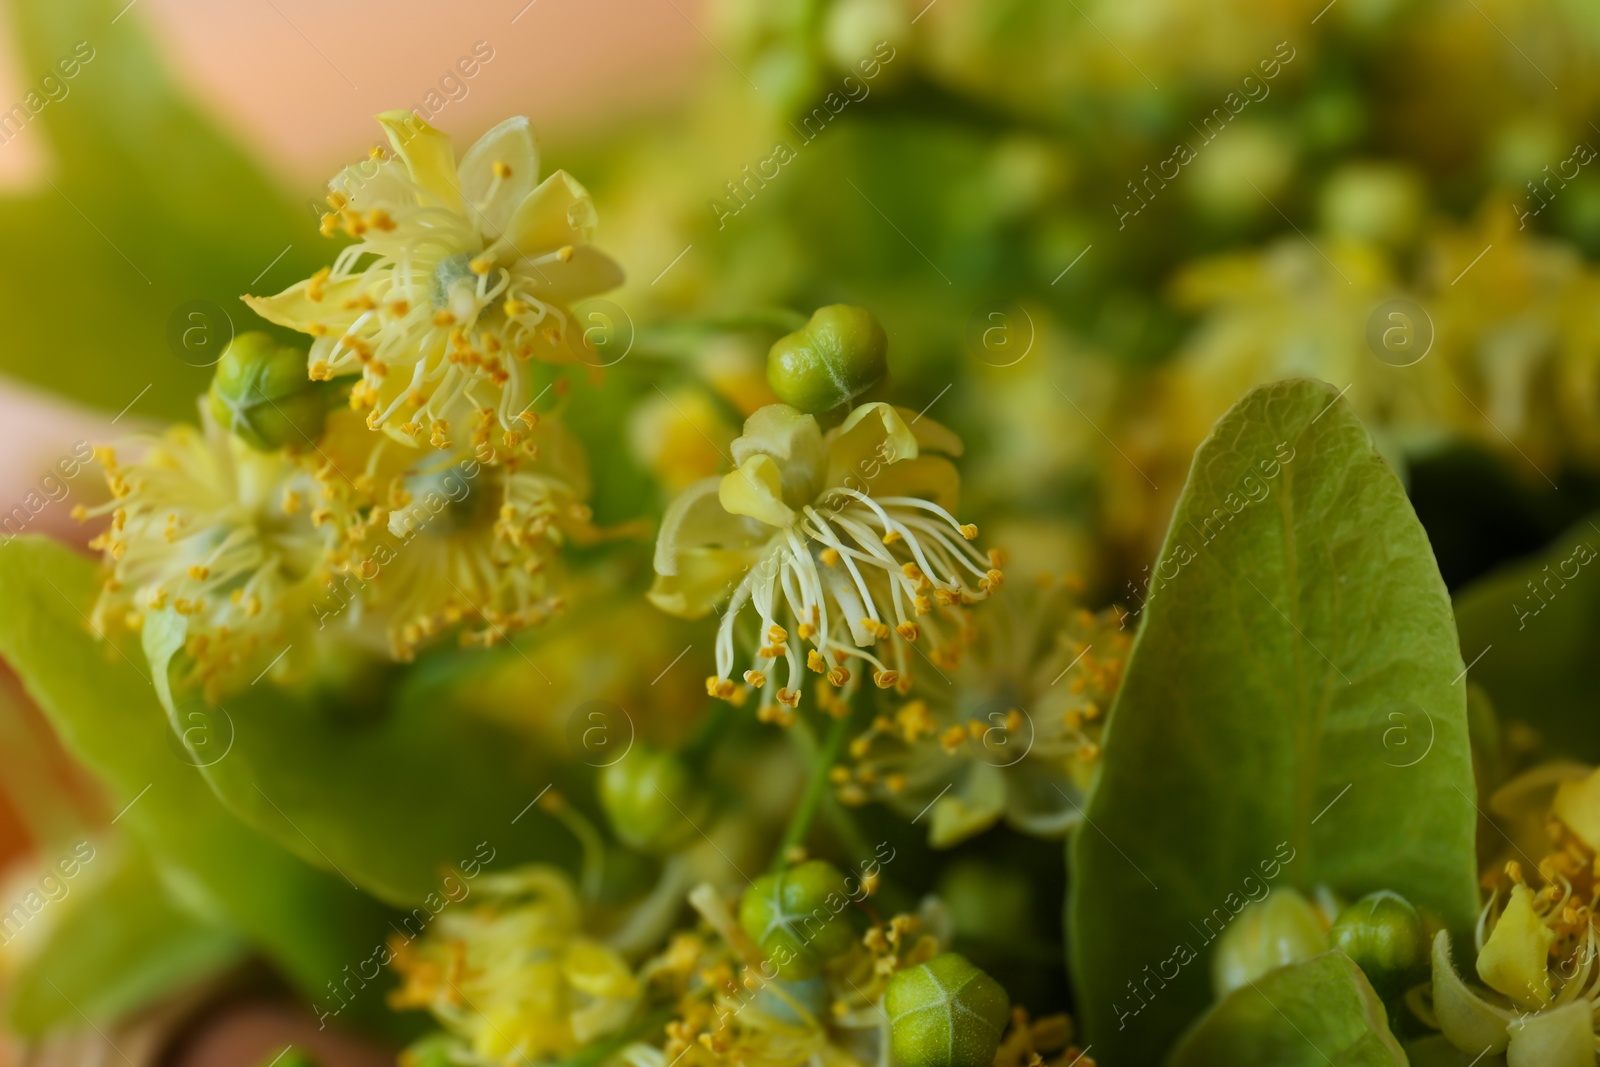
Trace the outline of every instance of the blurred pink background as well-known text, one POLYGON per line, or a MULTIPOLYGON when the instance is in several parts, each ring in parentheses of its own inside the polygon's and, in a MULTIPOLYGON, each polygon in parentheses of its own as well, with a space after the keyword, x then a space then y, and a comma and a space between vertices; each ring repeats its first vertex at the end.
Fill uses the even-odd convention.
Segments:
MULTIPOLYGON (((494 49, 494 56, 467 85, 467 94, 448 104, 433 122, 457 137, 472 137, 510 113, 526 113, 544 138, 582 137, 587 128, 669 107, 712 51, 700 32, 709 28, 704 0, 306 0, 135 0, 122 19, 143 19, 166 49, 173 68, 201 102, 271 169, 296 186, 325 179, 339 166, 359 156, 376 135, 370 116, 379 111, 416 105, 478 40, 494 49)), ((32 130, 0 149, 0 187, 36 180, 44 159, 32 130)), ((5 26, 0 23, 0 99, 13 99, 23 91, 5 26)))

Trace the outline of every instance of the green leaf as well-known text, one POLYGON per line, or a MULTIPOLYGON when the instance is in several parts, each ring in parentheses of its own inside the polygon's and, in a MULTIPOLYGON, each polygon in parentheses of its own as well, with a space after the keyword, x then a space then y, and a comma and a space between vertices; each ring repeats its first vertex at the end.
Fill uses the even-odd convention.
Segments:
POLYGON ((1463 655, 1474 661, 1469 677, 1488 692, 1500 717, 1522 719, 1558 744, 1564 756, 1600 763, 1600 717, 1594 682, 1594 658, 1600 647, 1600 515, 1576 523, 1539 555, 1501 568, 1465 588, 1456 599, 1456 615, 1463 655))
POLYGON ((1234 406, 1200 448, 1171 526, 1122 685, 1109 717, 1100 775, 1071 848, 1070 940, 1085 1034, 1107 1065, 1153 1063, 1210 999, 1210 945, 1247 900, 1272 886, 1329 887, 1350 898, 1387 887, 1456 928, 1470 925, 1476 913, 1473 782, 1461 661, 1445 587, 1403 489, 1350 408, 1324 383, 1289 381, 1255 389, 1234 406))
POLYGON ((532 801, 552 785, 566 795, 570 772, 521 737, 451 705, 449 695, 412 672, 396 692, 375 692, 373 709, 350 709, 322 701, 290 698, 264 684, 223 700, 235 734, 230 752, 203 772, 221 799, 244 820, 312 864, 333 871, 388 902, 411 907, 440 892, 442 877, 473 860, 503 864, 534 860, 575 867, 580 849, 573 833, 532 801))
POLYGON ((262 326, 237 298, 247 291, 277 291, 331 258, 332 245, 318 235, 313 210, 293 203, 263 170, 182 96, 145 29, 143 6, 124 12, 125 0, 11 0, 5 5, 18 51, 16 73, 30 91, 49 76, 63 97, 45 101, 14 139, 28 142, 46 158, 46 176, 28 193, 0 198, 0 246, 8 251, 0 271, 0 310, 8 324, 8 342, 0 351, 0 370, 115 412, 148 387, 134 413, 189 418, 211 372, 201 364, 220 355, 220 348, 180 360, 167 339, 170 320, 221 336, 228 326, 216 315, 190 321, 178 309, 191 301, 204 300, 230 315, 235 333, 262 326))
MULTIPOLYGON (((160 863, 165 882, 188 909, 232 926, 251 940, 308 994, 326 996, 325 985, 369 957, 387 936, 386 912, 339 878, 311 868, 229 815, 195 768, 168 745, 169 729, 139 650, 100 641, 90 632, 87 615, 98 587, 95 564, 59 545, 36 537, 18 537, 0 552, 0 651, 54 725, 67 747, 101 779, 118 811, 117 826, 132 833, 160 863)), ((381 1010, 381 993, 370 991, 355 1000, 357 1013, 381 1010)))
POLYGON ((1383 1005, 1361 971, 1346 955, 1334 950, 1270 972, 1248 986, 1241 987, 1213 1007, 1182 1040, 1168 1061, 1169 1067, 1209 1067, 1216 1064, 1245 1067, 1406 1067, 1407 1057, 1388 1029, 1383 1005))
POLYGON ((11 984, 6 1022, 22 1036, 36 1037, 61 1025, 80 1026, 85 1019, 96 1025, 106 1025, 165 996, 236 964, 247 951, 243 940, 228 928, 200 920, 174 903, 147 858, 130 848, 123 853, 109 877, 84 889, 85 899, 70 902, 70 910, 11 984))

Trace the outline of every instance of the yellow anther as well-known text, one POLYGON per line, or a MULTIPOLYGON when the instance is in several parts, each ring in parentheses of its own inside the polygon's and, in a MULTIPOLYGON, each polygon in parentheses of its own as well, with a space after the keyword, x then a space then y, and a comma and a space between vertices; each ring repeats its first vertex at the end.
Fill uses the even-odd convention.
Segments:
POLYGON ((884 545, 892 545, 904 539, 903 536, 899 530, 895 529, 888 529, 882 536, 881 540, 884 545))
POLYGON ((435 326, 444 327, 448 327, 453 326, 456 322, 456 317, 450 310, 440 310, 435 313, 432 320, 435 326))
POLYGON ((797 635, 802 640, 809 640, 817 633, 817 629, 808 623, 803 622, 798 624, 797 629, 797 635))
POLYGON ((487 275, 493 266, 493 259, 486 257, 477 257, 469 262, 469 269, 474 273, 480 276, 487 275))
POLYGON ((209 568, 203 565, 196 564, 188 567, 187 571, 190 578, 198 581, 202 581, 209 577, 210 572, 209 568))
POLYGON ((887 689, 892 687, 896 684, 900 677, 898 672, 893 670, 875 671, 873 678, 875 685, 881 689, 887 689))
POLYGON ((780 688, 777 694, 777 700, 785 706, 792 709, 798 706, 801 693, 797 690, 791 690, 787 688, 780 688))
POLYGON ((314 302, 321 302, 325 296, 325 286, 331 272, 330 268, 324 267, 319 270, 306 282, 306 294, 308 299, 314 302))
POLYGON ((509 178, 512 173, 512 169, 506 162, 496 160, 492 165, 492 170, 495 177, 503 180, 509 178))
POLYGON ((746 671, 743 676, 745 681, 754 688, 761 689, 766 683, 767 679, 765 674, 757 670, 752 669, 746 671))
POLYGON ((814 648, 808 651, 807 658, 807 667, 818 674, 827 672, 827 665, 823 656, 814 648))
POLYGON ((831 567, 837 566, 840 561, 840 555, 838 551, 830 547, 823 549, 819 555, 821 560, 826 566, 831 567))
POLYGON ((769 642, 773 645, 783 645, 787 642, 788 632, 782 627, 777 625, 773 625, 768 628, 767 635, 769 642))
POLYGON ((860 627, 870 633, 877 639, 885 639, 890 636, 891 630, 888 625, 878 620, 870 618, 861 618, 859 622, 860 627))
POLYGON ((895 627, 896 632, 903 638, 910 642, 915 642, 920 637, 920 628, 913 622, 908 620, 900 623, 895 627))
POLYGON ((841 687, 850 680, 851 674, 849 670, 841 666, 837 666, 827 672, 827 679, 829 683, 836 687, 841 687))
POLYGON ((968 540, 975 540, 979 535, 978 527, 974 524, 962 524, 959 529, 964 538, 968 540))

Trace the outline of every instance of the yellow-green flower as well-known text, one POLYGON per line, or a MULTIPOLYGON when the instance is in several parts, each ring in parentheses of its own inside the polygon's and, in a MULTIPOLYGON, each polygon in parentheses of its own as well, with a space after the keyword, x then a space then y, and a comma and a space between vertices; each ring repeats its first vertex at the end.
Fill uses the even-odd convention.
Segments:
POLYGON ((978 530, 955 519, 960 478, 948 457, 961 453, 960 439, 939 424, 880 402, 853 409, 840 425, 824 434, 815 418, 785 405, 768 405, 752 415, 730 448, 736 470, 695 483, 668 506, 654 555, 657 578, 649 597, 662 609, 686 617, 701 617, 727 601, 716 641, 716 673, 707 690, 726 699, 735 695, 736 620, 751 606, 760 624, 742 681, 761 691, 762 716, 783 719, 798 702, 803 671, 809 669, 841 687, 852 677, 846 663, 859 659, 880 687, 909 686, 913 657, 925 656, 918 641, 938 650, 960 639, 961 605, 987 597, 1001 577, 996 556, 984 556, 970 545, 978 530), (774 692, 768 678, 780 658, 786 664, 783 685, 774 692))
POLYGON ((484 135, 457 164, 449 138, 405 110, 378 115, 393 150, 341 171, 330 183, 332 211, 322 219, 325 235, 341 229, 356 241, 341 251, 332 266, 274 296, 245 298, 262 317, 316 337, 309 355, 311 378, 323 379, 360 374, 351 403, 369 409, 368 426, 449 449, 464 416, 486 407, 492 410, 509 452, 518 445, 517 418, 530 400, 527 361, 571 362, 580 358, 582 339, 569 314, 570 303, 621 284, 621 268, 592 245, 596 216, 588 191, 562 170, 537 183, 537 150, 526 118, 510 118, 484 135))
POLYGON ((116 621, 139 629, 145 612, 169 607, 188 618, 187 651, 194 664, 192 681, 204 683, 212 693, 235 672, 250 667, 257 652, 279 644, 285 630, 312 622, 311 604, 333 546, 331 531, 318 528, 309 514, 317 492, 314 479, 288 454, 259 452, 215 424, 202 409, 200 428, 179 423, 158 437, 133 439, 127 445, 141 454, 125 466, 109 446, 97 450, 114 498, 96 509, 76 509, 79 518, 111 512, 111 526, 90 543, 104 552, 109 574, 92 617, 98 629, 116 621))
POLYGON ((1595 826, 1591 803, 1600 792, 1600 774, 1564 763, 1536 767, 1499 789, 1490 806, 1515 820, 1537 798, 1554 798, 1540 803, 1547 853, 1539 860, 1537 872, 1528 872, 1514 859, 1483 879, 1492 890, 1477 927, 1475 974, 1486 988, 1469 986, 1455 970, 1449 932, 1439 931, 1432 946, 1432 1010, 1424 1014, 1456 1048, 1470 1053, 1505 1052, 1507 1063, 1575 1067, 1594 1063, 1597 1041, 1595 1014, 1600 1008, 1600 923, 1594 910, 1600 901, 1600 862, 1589 839, 1595 826))
POLYGON ((522 629, 542 623, 563 605, 547 573, 561 548, 570 541, 597 537, 586 500, 591 490, 586 458, 579 444, 554 416, 523 416, 523 446, 491 467, 461 449, 445 454, 421 450, 351 427, 348 420, 337 420, 321 451, 325 461, 317 471, 329 520, 340 532, 336 571, 316 609, 319 620, 351 609, 380 620, 395 658, 410 659, 419 645, 461 623, 463 643, 495 644, 522 629))
POLYGON ((916 687, 915 696, 890 715, 881 715, 850 746, 854 764, 833 767, 832 776, 842 801, 857 804, 879 798, 911 818, 927 812, 931 845, 948 848, 1004 819, 1016 828, 1040 836, 1056 836, 1076 825, 1098 760, 1104 716, 1117 689, 1132 639, 1113 610, 1094 614, 1077 606, 1069 583, 1041 582, 1010 594, 973 625, 970 640, 958 655, 934 654, 936 663, 947 676, 916 687))
POLYGON ((555 867, 529 866, 502 874, 483 874, 473 883, 461 882, 464 892, 486 899, 468 906, 465 894, 446 905, 421 938, 408 942, 401 933, 391 939, 392 957, 405 983, 389 997, 392 1007, 428 1009, 459 1042, 456 1061, 484 1067, 558 1062, 572 1056, 588 1044, 623 1027, 631 1018, 639 1001, 640 984, 625 961, 605 943, 584 933, 581 905, 568 877, 555 867))

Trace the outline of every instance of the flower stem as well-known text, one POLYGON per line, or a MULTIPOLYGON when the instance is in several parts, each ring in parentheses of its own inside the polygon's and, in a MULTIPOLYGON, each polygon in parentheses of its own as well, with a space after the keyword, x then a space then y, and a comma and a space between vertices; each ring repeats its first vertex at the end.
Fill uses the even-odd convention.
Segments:
POLYGON ((780 842, 773 859, 771 869, 778 872, 786 865, 788 854, 804 840, 828 787, 828 773, 837 760, 850 734, 858 702, 865 704, 865 686, 859 686, 851 704, 851 712, 832 721, 822 745, 817 747, 809 727, 800 719, 790 728, 798 731, 812 764, 805 790, 780 842))

